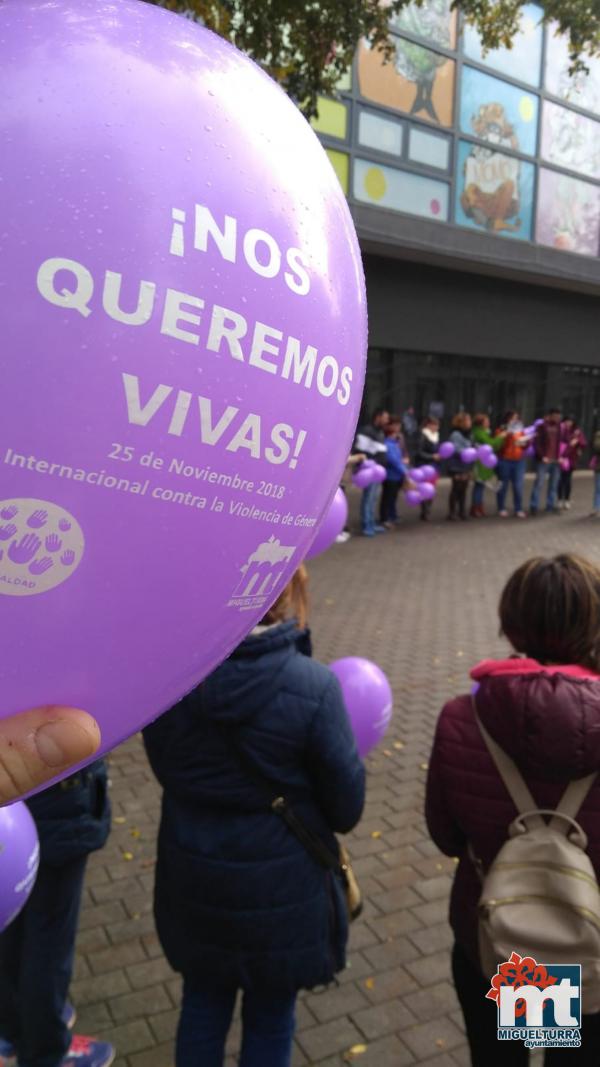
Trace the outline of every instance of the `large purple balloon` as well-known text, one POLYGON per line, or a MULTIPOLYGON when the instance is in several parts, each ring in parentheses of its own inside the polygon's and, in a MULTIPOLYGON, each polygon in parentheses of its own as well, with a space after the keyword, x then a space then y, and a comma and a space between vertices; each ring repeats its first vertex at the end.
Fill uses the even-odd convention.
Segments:
POLYGON ((454 454, 455 450, 455 446, 449 441, 444 441, 440 446, 438 452, 440 458, 444 460, 450 458, 454 454))
POLYGON ((39 861, 39 847, 37 831, 34 821, 26 805, 21 801, 9 806, 0 808, 0 931, 4 930, 21 910, 28 898, 35 882, 39 861))
POLYGON ((494 454, 494 450, 492 446, 488 444, 482 444, 477 449, 477 457, 480 462, 484 463, 486 458, 494 454))
POLYGON ((423 478, 428 482, 431 482, 437 480, 438 474, 435 467, 431 465, 426 465, 420 469, 422 469, 423 478))
POLYGON ((382 483, 386 480, 387 474, 386 468, 380 464, 376 464, 372 469, 372 481, 376 483, 382 483))
POLYGON ((327 509, 350 450, 363 384, 366 343, 365 294, 359 247, 344 193, 316 136, 289 98, 250 60, 198 24, 136 0, 7 0, 0 5, 0 251, 5 268, 0 292, 2 396, 0 535, 1 714, 54 701, 86 708, 100 721, 105 751, 172 704, 216 666, 263 615, 297 568, 327 509))
POLYGON ((348 506, 346 496, 342 489, 338 488, 334 496, 329 509, 319 527, 316 537, 306 555, 307 560, 312 558, 327 550, 334 543, 336 538, 344 528, 348 515, 348 506))
POLYGON ((498 457, 493 452, 482 457, 481 456, 481 460, 482 465, 489 469, 494 469, 498 464, 498 457))
POLYGON ((417 484, 422 482, 426 480, 423 468, 416 467, 410 469, 408 473, 410 480, 417 484))
POLYGON ((381 669, 371 661, 358 657, 347 657, 336 661, 329 666, 339 680, 360 755, 364 757, 381 741, 388 729, 392 714, 393 698, 389 681, 381 669))

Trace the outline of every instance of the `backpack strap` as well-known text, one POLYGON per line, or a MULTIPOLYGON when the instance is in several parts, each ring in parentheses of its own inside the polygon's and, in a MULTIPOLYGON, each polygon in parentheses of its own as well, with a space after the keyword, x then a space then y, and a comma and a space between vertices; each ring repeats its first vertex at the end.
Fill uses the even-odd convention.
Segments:
MULTIPOLYGON (((567 816, 575 820, 580 809, 597 777, 597 772, 594 772, 585 777, 571 782, 567 787, 559 803, 556 808, 556 812, 567 816)), ((549 825, 554 829, 559 829, 564 828, 564 822, 559 818, 553 817, 549 825)))
MULTIPOLYGON (((514 762, 491 736, 483 725, 478 715, 475 698, 471 697, 476 722, 486 746, 505 786, 519 814, 536 812, 539 806, 534 799, 527 785, 514 762)), ((542 816, 532 815, 531 820, 532 824, 540 826, 545 825, 542 816)))
MULTIPOLYGON (((514 762, 490 735, 483 725, 478 715, 475 698, 471 697, 476 721, 484 741, 500 775, 519 813, 527 814, 533 824, 544 825, 543 817, 529 814, 537 811, 539 806, 535 801, 528 787, 514 762)), ((549 825, 552 829, 567 832, 569 828, 560 817, 561 814, 575 819, 597 776, 597 772, 594 772, 584 778, 572 781, 567 787, 555 810, 558 815, 551 819, 549 825)))

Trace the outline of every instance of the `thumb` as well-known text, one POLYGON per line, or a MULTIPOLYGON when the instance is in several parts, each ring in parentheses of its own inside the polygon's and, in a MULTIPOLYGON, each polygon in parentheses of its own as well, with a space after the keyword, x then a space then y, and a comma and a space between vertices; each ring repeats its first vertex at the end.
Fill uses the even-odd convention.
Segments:
POLYGON ((0 805, 9 803, 29 793, 55 777, 63 776, 65 771, 91 757, 99 747, 101 737, 99 728, 94 718, 82 710, 58 705, 45 705, 10 716, 0 721, 0 805))

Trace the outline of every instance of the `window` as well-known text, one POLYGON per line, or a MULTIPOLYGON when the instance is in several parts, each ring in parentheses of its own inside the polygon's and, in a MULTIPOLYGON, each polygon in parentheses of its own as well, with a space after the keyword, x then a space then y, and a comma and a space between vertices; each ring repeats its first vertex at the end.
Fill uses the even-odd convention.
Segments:
POLYGON ((360 145, 398 156, 402 154, 403 128, 401 123, 391 118, 387 118, 364 109, 360 111, 358 138, 360 145))
POLYGON ((347 196, 349 184, 349 159, 348 154, 331 149, 326 148, 325 150, 344 192, 347 196))
POLYGON ((568 40, 557 34, 557 24, 553 23, 548 26, 546 46, 545 83, 547 91, 560 98, 575 105, 600 114, 600 58, 585 55, 584 60, 589 73, 579 72, 572 76, 568 73, 570 64, 568 40))
POLYGON ((541 62, 543 32, 541 22, 543 12, 537 5, 529 3, 524 6, 521 21, 520 31, 513 41, 512 48, 501 48, 493 50, 484 55, 479 36, 476 30, 467 24, 464 27, 464 51, 467 56, 508 76, 535 86, 539 86, 541 62))
POLYGON ((545 100, 543 112, 542 145, 541 152, 543 158, 549 162, 575 171, 593 178, 600 178, 600 123, 561 106, 545 100))
POLYGON ((353 193, 356 200, 387 208, 436 220, 446 220, 448 216, 449 188, 446 183, 427 177, 405 172, 388 166, 378 165, 358 158, 354 165, 353 193))
POLYGON ((317 97, 318 114, 311 119, 311 125, 317 132, 341 139, 346 139, 347 131, 347 108, 343 103, 323 97, 317 97))
POLYGON ((534 168, 532 164, 524 162, 493 149, 470 144, 463 141, 459 146, 456 179, 456 223, 489 233, 520 239, 530 239, 531 234, 534 168))
POLYGON ((558 249, 593 256, 599 255, 600 235, 600 188, 583 181, 540 167, 536 228, 536 240, 540 243, 558 249))
POLYGON ((395 58, 387 64, 383 64, 380 53, 361 42, 358 61, 359 82, 361 95, 371 101, 443 126, 452 125, 455 63, 444 56, 399 37, 394 37, 395 58))
POLYGON ((456 49, 456 12, 451 11, 451 0, 423 0, 422 4, 409 3, 396 15, 392 16, 389 27, 393 30, 400 33, 404 30, 413 35, 419 37, 448 49, 456 49))
POLYGON ((536 148, 539 99, 535 94, 526 92, 508 83, 465 65, 462 72, 460 114, 460 125, 462 132, 473 135, 496 146, 516 150, 528 154, 535 154, 536 148))
POLYGON ((449 169, 450 157, 450 142, 448 138, 431 133, 414 125, 410 130, 409 141, 409 157, 411 161, 444 170, 449 169))

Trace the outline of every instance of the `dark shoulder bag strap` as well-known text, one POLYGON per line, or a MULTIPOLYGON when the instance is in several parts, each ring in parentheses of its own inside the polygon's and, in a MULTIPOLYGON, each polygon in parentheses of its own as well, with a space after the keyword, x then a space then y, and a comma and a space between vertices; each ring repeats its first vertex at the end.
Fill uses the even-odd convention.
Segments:
POLYGON ((323 867, 343 876, 344 872, 339 858, 325 845, 323 841, 304 824, 288 803, 284 796, 278 793, 276 784, 260 771, 246 751, 233 731, 225 727, 219 726, 220 731, 229 748, 234 752, 240 765, 249 777, 265 796, 272 811, 281 818, 314 860, 323 867))

